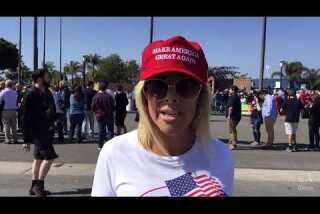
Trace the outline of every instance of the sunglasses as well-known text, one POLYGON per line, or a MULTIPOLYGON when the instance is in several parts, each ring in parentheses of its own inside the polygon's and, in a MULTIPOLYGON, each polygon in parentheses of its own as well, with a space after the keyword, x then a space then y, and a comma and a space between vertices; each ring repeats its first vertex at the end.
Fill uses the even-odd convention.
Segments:
POLYGON ((190 99, 195 97, 199 95, 202 88, 202 84, 192 78, 184 78, 186 79, 181 79, 176 82, 173 84, 169 84, 165 81, 161 79, 150 79, 145 81, 144 87, 143 89, 144 93, 149 95, 150 96, 158 98, 156 99, 161 99, 167 96, 168 90, 170 87, 174 87, 176 91, 176 94, 182 98, 186 99, 190 99))

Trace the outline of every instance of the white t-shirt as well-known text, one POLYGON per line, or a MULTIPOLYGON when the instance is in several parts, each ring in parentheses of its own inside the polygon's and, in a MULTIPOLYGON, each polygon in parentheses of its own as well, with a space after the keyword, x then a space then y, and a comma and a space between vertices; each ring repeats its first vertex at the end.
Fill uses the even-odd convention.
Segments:
POLYGON ((234 159, 226 144, 218 140, 211 140, 210 154, 212 154, 212 158, 208 160, 208 152, 204 151, 208 148, 208 144, 195 143, 189 151, 181 155, 170 157, 160 156, 144 149, 138 141, 137 129, 126 134, 114 138, 106 143, 101 151, 97 162, 91 196, 142 196, 146 197, 153 196, 169 196, 173 197, 182 196, 230 196, 233 194, 234 178, 234 159))

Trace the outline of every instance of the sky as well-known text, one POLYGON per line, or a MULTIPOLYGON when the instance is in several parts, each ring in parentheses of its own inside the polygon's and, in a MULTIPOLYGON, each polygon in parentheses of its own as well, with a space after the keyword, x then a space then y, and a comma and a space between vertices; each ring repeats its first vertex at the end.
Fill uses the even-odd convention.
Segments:
MULTIPOLYGON (((190 40, 199 42, 205 53, 209 66, 238 66, 241 73, 248 73, 251 78, 259 78, 260 59, 262 32, 262 17, 154 17, 154 40, 167 39, 176 35, 181 35, 190 40)), ((120 55, 123 60, 135 59, 140 63, 142 50, 149 43, 150 17, 62 17, 62 65, 72 60, 82 61, 82 55, 96 53, 102 56, 107 56, 115 53, 120 55)), ((269 77, 272 72, 280 69, 280 60, 295 61, 300 61, 309 68, 320 68, 319 52, 320 48, 320 17, 268 17, 265 63, 266 67, 265 77, 269 77)), ((53 61, 59 70, 59 23, 60 17, 47 17, 46 50, 46 61, 53 61)), ((33 69, 33 17, 22 17, 22 52, 23 60, 29 68, 33 69)), ((0 17, 0 37, 18 45, 19 33, 19 17, 0 17)), ((43 17, 38 17, 38 36, 39 66, 40 68, 43 56, 43 17)))

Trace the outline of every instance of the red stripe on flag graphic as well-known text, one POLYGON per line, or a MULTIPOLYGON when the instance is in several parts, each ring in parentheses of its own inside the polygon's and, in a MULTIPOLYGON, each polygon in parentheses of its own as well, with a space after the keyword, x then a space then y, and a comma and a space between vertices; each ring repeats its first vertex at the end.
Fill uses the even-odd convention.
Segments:
POLYGON ((207 175, 202 175, 200 176, 194 177, 193 179, 198 187, 187 193, 186 196, 201 197, 223 196, 225 195, 220 184, 216 179, 208 177, 207 175))

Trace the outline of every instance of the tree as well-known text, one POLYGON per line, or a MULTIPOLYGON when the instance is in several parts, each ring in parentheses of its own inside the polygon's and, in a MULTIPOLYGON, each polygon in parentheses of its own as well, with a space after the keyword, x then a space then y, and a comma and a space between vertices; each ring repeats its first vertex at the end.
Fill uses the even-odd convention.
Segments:
POLYGON ((136 83, 139 79, 139 66, 136 61, 137 60, 130 60, 125 63, 125 67, 128 83, 136 83))
MULTIPOLYGON (((21 81, 22 79, 23 83, 30 84, 32 81, 32 71, 31 73, 30 68, 25 65, 23 61, 21 63, 21 81)), ((5 79, 17 80, 18 76, 18 73, 16 69, 9 68, 1 72, 1 75, 4 75, 5 79)))
POLYGON ((216 67, 209 67, 208 71, 208 75, 214 77, 216 81, 217 80, 221 80, 232 79, 239 76, 241 72, 237 71, 239 68, 240 67, 232 66, 218 66, 216 67))
POLYGON ((309 89, 319 89, 320 87, 320 69, 305 69, 302 73, 301 78, 302 76, 302 81, 308 85, 309 87, 309 89))
MULTIPOLYGON (((274 79, 282 77, 281 76, 281 72, 279 71, 275 71, 271 74, 271 78, 274 79)), ((285 73, 284 75, 283 73, 283 77, 286 77, 285 73)))
POLYGON ((22 61, 21 68, 21 78, 23 82, 23 83, 30 84, 32 81, 32 72, 31 72, 29 67, 27 67, 22 61))
POLYGON ((55 69, 56 67, 54 63, 55 62, 49 61, 47 61, 44 66, 45 69, 49 72, 51 77, 51 81, 53 84, 57 84, 61 79, 60 72, 55 69))
POLYGON ((18 50, 14 44, 2 38, 0 38, 0 70, 10 69, 11 71, 16 70, 16 69, 18 66, 18 50))
POLYGON ((80 62, 71 60, 70 62, 65 64, 64 69, 64 71, 65 75, 69 75, 70 73, 72 82, 73 85, 74 75, 75 77, 75 72, 79 70, 81 66, 80 62))
POLYGON ((97 74, 96 73, 97 67, 98 69, 99 62, 101 58, 102 57, 97 54, 90 54, 85 56, 85 59, 87 63, 87 67, 91 70, 88 74, 89 78, 94 81, 96 81, 97 74))
POLYGON ((295 83, 300 83, 301 79, 301 75, 304 70, 308 70, 307 69, 302 63, 298 61, 292 62, 290 63, 285 61, 284 63, 285 67, 284 71, 289 80, 289 87, 291 88, 293 87, 295 83))
POLYGON ((45 64, 45 67, 48 71, 50 73, 54 72, 56 67, 54 63, 55 62, 49 61, 48 60, 45 64))
POLYGON ((97 73, 96 79, 99 80, 106 80, 110 82, 119 83, 129 82, 128 81, 128 77, 126 72, 125 65, 119 55, 115 54, 112 54, 109 56, 101 59, 99 63, 99 70, 97 73))

